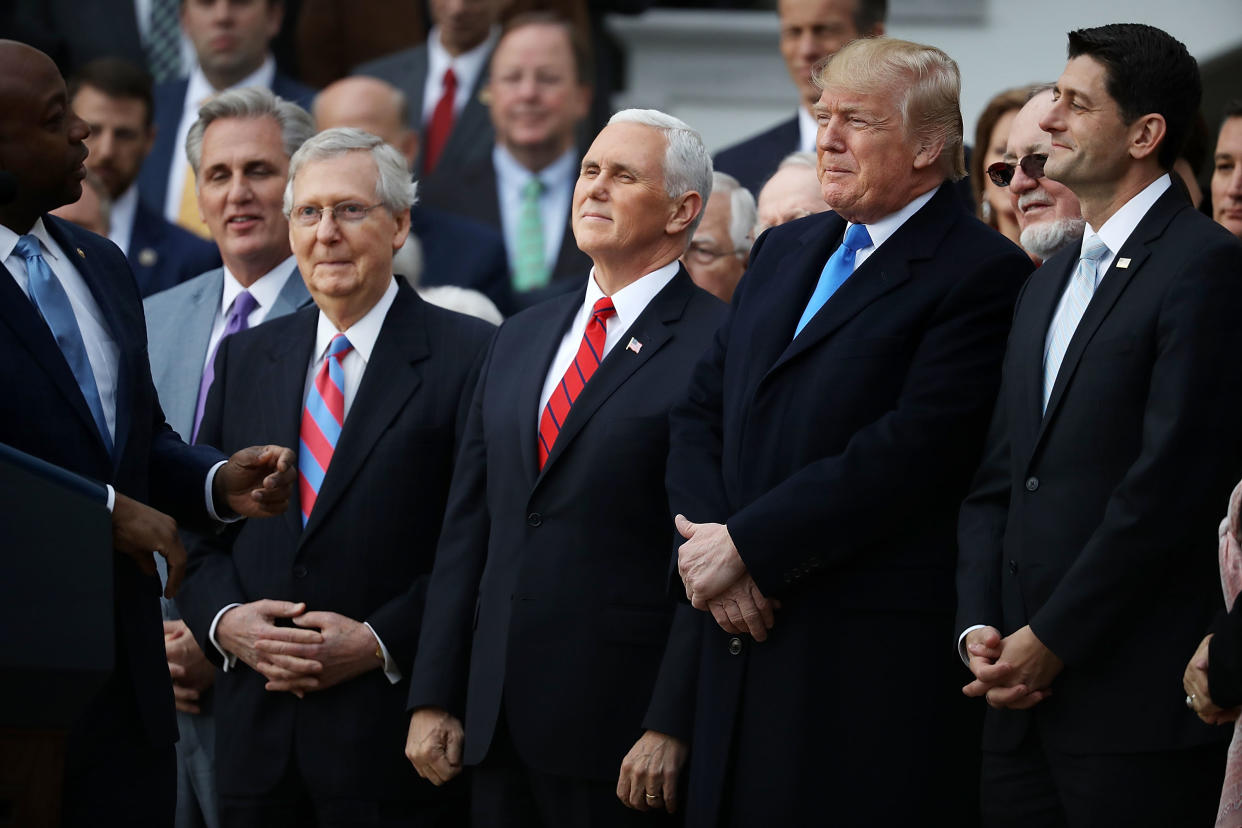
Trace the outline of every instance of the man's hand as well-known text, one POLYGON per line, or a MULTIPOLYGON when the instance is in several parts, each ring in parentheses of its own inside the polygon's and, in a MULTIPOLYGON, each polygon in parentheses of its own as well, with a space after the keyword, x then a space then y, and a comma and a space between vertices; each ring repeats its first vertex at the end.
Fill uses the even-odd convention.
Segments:
POLYGON ((374 634, 362 623, 334 612, 315 611, 292 618, 294 623, 308 632, 316 631, 321 639, 316 642, 305 642, 282 638, 259 638, 255 646, 260 658, 258 668, 269 680, 265 688, 272 691, 309 691, 326 689, 374 669, 383 667, 384 662, 376 656, 378 643, 374 634))
POLYGON ((999 641, 1000 653, 994 656, 996 645, 993 628, 974 630, 967 638, 967 645, 976 679, 962 689, 965 694, 972 697, 985 696, 989 704, 996 708, 1028 709, 1051 695, 1050 684, 1063 668, 1063 662, 1043 645, 1028 625, 999 641))
POLYGON ((746 571, 746 567, 725 526, 717 523, 694 524, 680 514, 675 517, 675 524, 678 531, 687 540, 678 550, 678 570, 686 589, 686 595, 696 609, 707 610, 709 601, 718 596, 739 579, 746 571))
POLYGON ((416 710, 411 717, 406 743, 405 754, 420 776, 438 786, 443 785, 458 775, 462 769, 461 760, 464 741, 464 731, 460 720, 441 708, 429 707, 416 710))
POLYGON ((766 599, 749 574, 745 574, 708 603, 708 607, 719 626, 726 632, 737 634, 749 634, 758 642, 766 641, 768 631, 774 624, 774 609, 780 607, 779 602, 766 599))
POLYGON ((687 758, 687 746, 680 739, 652 730, 647 730, 624 757, 621 767, 617 788, 617 797, 628 807, 642 811, 663 809, 673 814, 677 808, 677 784, 680 771, 687 758))
POLYGON ((1235 722, 1242 712, 1242 708, 1222 709, 1213 702, 1210 695, 1208 677, 1209 646, 1213 635, 1209 634, 1204 638, 1185 668, 1183 683, 1186 694, 1192 701, 1190 707, 1207 724, 1225 724, 1235 722))
MULTIPOLYGON (((278 627, 272 622, 277 618, 296 618, 306 612, 305 604, 265 599, 231 608, 221 616, 216 628, 216 639, 224 650, 236 656, 255 670, 271 678, 260 666, 267 663, 267 655, 256 647, 260 640, 273 640, 304 644, 319 644, 324 638, 318 631, 293 627, 278 627)), ((315 681, 303 680, 302 686, 287 688, 301 696, 304 689, 314 689, 315 681)))
POLYGON ((297 478, 296 454, 290 449, 272 445, 251 447, 237 451, 216 473, 213 483, 213 496, 217 514, 233 513, 249 518, 268 517, 283 513, 287 507, 297 478))
POLYGON ((158 571, 152 554, 160 554, 166 558, 168 576, 164 594, 169 600, 175 596, 184 577, 187 556, 177 532, 177 525, 174 519, 146 505, 124 495, 117 491, 115 495, 112 517, 113 547, 132 558, 144 574, 155 575, 158 571))
POLYGON ((167 663, 173 683, 176 707, 179 711, 194 714, 201 712, 197 703, 201 694, 213 684, 215 676, 215 668, 206 658, 183 620, 165 620, 163 624, 167 663))

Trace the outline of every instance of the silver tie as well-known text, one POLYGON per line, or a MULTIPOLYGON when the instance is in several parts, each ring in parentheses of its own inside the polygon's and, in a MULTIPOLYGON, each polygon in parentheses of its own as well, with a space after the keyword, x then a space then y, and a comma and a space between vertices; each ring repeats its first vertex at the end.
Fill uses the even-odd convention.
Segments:
POLYGON ((1046 340, 1044 358, 1043 407, 1045 411, 1063 359, 1071 339, 1095 291, 1099 281, 1098 264, 1110 251, 1106 244, 1093 233, 1085 242, 1082 255, 1056 309, 1046 340))

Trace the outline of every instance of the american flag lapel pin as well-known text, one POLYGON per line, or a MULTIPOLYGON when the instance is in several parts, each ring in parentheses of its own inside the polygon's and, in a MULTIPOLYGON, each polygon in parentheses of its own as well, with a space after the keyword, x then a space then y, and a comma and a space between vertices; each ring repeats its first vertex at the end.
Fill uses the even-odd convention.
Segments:
POLYGON ((632 336, 626 347, 626 349, 638 355, 643 345, 632 336))

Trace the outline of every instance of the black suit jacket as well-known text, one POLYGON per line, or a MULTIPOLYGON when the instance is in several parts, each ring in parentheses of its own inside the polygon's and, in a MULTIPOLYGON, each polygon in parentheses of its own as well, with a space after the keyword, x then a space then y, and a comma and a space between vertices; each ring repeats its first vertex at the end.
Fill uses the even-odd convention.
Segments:
MULTIPOLYGON (((204 486, 208 470, 223 456, 209 447, 187 447, 166 424, 150 377, 143 307, 125 258, 112 242, 54 217, 43 216, 45 226, 82 275, 119 350, 114 451, 109 457, 77 382, 44 321, 7 271, 0 267, 0 344, 8 358, 0 362, 0 384, 10 392, 0 395, 0 442, 98 482, 112 484, 116 490, 176 517, 182 523, 203 526, 207 521, 204 486)), ((115 672, 75 728, 81 745, 139 738, 153 745, 171 745, 177 734, 162 635, 158 578, 142 574, 129 556, 114 555, 115 622, 117 647, 115 672)), ((48 600, 48 596, 31 596, 31 600, 48 600)))
MULTIPOLYGON (((490 156, 464 168, 449 182, 439 178, 428 180, 420 191, 423 202, 427 205, 470 218, 494 228, 503 238, 503 228, 496 172, 490 156)), ((507 313, 534 305, 554 296, 582 288, 593 264, 589 256, 578 248, 573 232, 570 215, 566 215, 559 254, 553 267, 550 282, 546 287, 524 293, 514 294, 508 308, 500 307, 507 313)))
POLYGON ((775 172, 782 159, 799 148, 800 132, 797 115, 741 142, 717 152, 714 161, 714 169, 733 176, 756 197, 763 185, 775 172))
POLYGON ((162 215, 139 200, 136 211, 128 251, 128 258, 143 298, 174 286, 221 265, 221 258, 216 245, 166 220, 162 215))
POLYGON ((423 252, 424 266, 419 286, 455 285, 484 293, 505 315, 513 312, 508 266, 503 241, 498 231, 482 222, 467 219, 432 208, 417 205, 411 209, 411 231, 417 238, 423 252))
MULTIPOLYGON (((642 733, 641 723, 664 647, 673 606, 665 591, 672 524, 663 485, 668 433, 667 411, 684 387, 691 368, 724 314, 724 305, 694 286, 683 267, 623 335, 576 401, 541 473, 536 450, 540 396, 546 372, 574 314, 582 307, 585 288, 509 319, 499 330, 474 397, 431 584, 409 701, 411 707, 435 705, 465 718, 465 763, 478 764, 488 752, 503 705, 513 743, 525 763, 550 774, 615 781, 624 755, 642 733)), ((689 721, 667 724, 671 732, 688 737, 689 721)))
POLYGON ((1183 670, 1221 604, 1215 530, 1232 485, 1242 471, 1242 432, 1236 427, 1242 389, 1229 367, 1242 348, 1235 310, 1242 305, 1242 248, 1231 235, 1195 211, 1176 188, 1169 188, 1146 214, 1114 259, 1070 341, 1045 413, 1041 417, 1044 343, 1053 312, 1077 263, 1077 244, 1049 259, 1031 278, 1018 304, 985 461, 960 515, 959 626, 990 624, 1006 635, 1028 623, 1039 639, 1066 663, 1049 698, 1029 712, 987 710, 984 747, 1012 749, 1034 721, 1045 744, 1073 753, 1118 753, 1175 749, 1227 738, 1226 730, 1206 726, 1181 704, 1183 670))
POLYGON ((795 339, 794 330, 825 263, 842 238, 847 223, 831 211, 774 228, 759 239, 725 325, 695 372, 687 400, 673 410, 668 485, 673 506, 694 522, 724 522, 760 590, 783 603, 766 643, 723 633, 707 613, 680 612, 673 639, 701 639, 687 824, 812 824, 821 821, 826 800, 842 824, 912 824, 940 816, 953 824, 970 824, 975 810, 978 718, 959 691, 968 674, 946 656, 953 620, 954 527, 958 505, 974 469, 999 381, 1000 362, 1016 292, 1032 266, 1021 250, 962 211, 951 186, 945 184, 859 267, 795 339))
MULTIPOLYGON (((282 518, 247 523, 221 536, 204 537, 189 545, 191 566, 177 604, 205 654, 219 665, 221 655, 207 637, 212 620, 223 606, 266 598, 305 602, 310 610, 330 610, 371 624, 406 678, 394 686, 378 669, 300 700, 290 694, 266 692, 263 677, 239 660, 231 671, 217 674, 215 707, 218 786, 222 795, 258 795, 272 790, 292 761, 304 784, 324 795, 382 799, 423 798, 433 792, 404 758, 405 700, 426 590, 464 414, 492 325, 427 304, 402 281, 351 408, 306 529, 296 494, 282 518)), ((298 445, 305 382, 316 333, 319 309, 310 307, 225 340, 217 357, 215 379, 206 406, 199 439, 235 446, 269 443, 298 445)))

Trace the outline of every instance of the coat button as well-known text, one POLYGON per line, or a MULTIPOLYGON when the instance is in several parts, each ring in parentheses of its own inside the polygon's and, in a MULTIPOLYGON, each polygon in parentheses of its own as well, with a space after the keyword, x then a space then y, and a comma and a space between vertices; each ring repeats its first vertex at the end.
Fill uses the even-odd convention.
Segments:
POLYGON ((1017 574, 1019 568, 1018 563, 1014 560, 1008 560, 1008 569, 1011 574, 1017 574))
POLYGON ((1033 476, 1027 479, 1025 483, 1025 487, 1027 491, 1032 492, 1036 491, 1039 487, 1040 483, 1037 477, 1033 476))
POLYGON ((536 512, 533 512, 528 515, 527 520, 529 526, 534 527, 539 527, 542 522, 542 518, 540 514, 536 512))
POLYGON ((733 655, 739 655, 742 649, 742 642, 740 638, 735 636, 735 637, 730 638, 728 645, 729 652, 733 655))
POLYGON ((303 565, 300 564, 293 567, 293 575, 297 578, 301 579, 306 577, 308 573, 307 568, 303 565))

